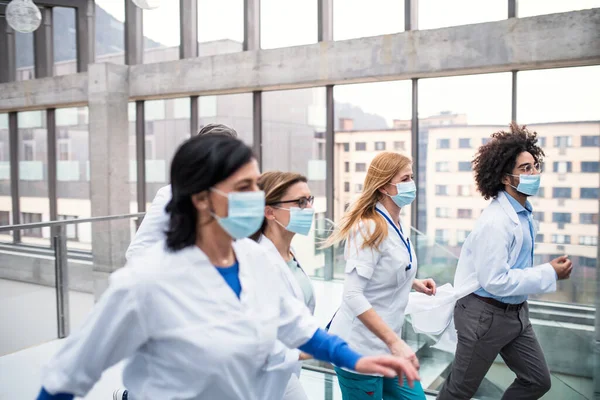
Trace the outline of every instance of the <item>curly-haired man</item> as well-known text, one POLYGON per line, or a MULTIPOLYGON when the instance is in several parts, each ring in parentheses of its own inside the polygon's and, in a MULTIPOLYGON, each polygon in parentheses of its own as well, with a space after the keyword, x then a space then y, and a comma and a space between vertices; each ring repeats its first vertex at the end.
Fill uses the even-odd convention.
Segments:
POLYGON ((471 399, 499 353, 507 365, 516 375, 516 379, 504 394, 503 399, 539 399, 550 389, 551 379, 543 353, 530 323, 527 299, 530 294, 548 293, 556 290, 556 281, 570 277, 572 262, 564 255, 542 265, 533 265, 535 230, 532 217, 532 206, 526 199, 537 194, 540 184, 540 175, 544 152, 537 144, 537 134, 513 123, 508 132, 503 131, 495 133, 487 144, 481 146, 473 163, 477 187, 485 199, 494 199, 483 212, 462 248, 455 278, 455 286, 468 285, 479 288, 456 303, 454 317, 458 340, 455 358, 451 371, 438 397, 441 400, 471 399))

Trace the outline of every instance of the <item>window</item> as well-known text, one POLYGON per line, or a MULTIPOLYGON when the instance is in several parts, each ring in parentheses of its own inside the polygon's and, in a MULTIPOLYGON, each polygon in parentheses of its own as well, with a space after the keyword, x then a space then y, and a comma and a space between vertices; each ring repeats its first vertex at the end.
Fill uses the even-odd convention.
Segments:
POLYGON ((355 172, 366 172, 366 163, 356 163, 355 166, 355 172))
POLYGON ((437 142, 437 149, 449 149, 450 147, 450 139, 438 139, 437 142))
POLYGON ((471 171, 471 162, 465 161, 459 161, 458 166, 458 170, 462 172, 466 172, 471 171))
POLYGON ((559 162, 554 162, 553 165, 553 172, 558 173, 563 173, 572 172, 572 162, 568 161, 561 161, 559 162))
POLYGON ((457 212, 457 218, 462 219, 471 219, 472 217, 472 210, 470 209, 458 209, 457 212))
POLYGON ((436 210, 436 217, 441 218, 449 218, 450 216, 450 209, 445 207, 437 207, 436 210))
POLYGON ((31 140, 23 140, 23 156, 22 161, 35 161, 35 141, 31 140))
POLYGON ((449 172, 449 163, 447 162, 436 162, 435 166, 436 170, 436 172, 449 172))
POLYGON ((435 241, 439 243, 440 244, 447 244, 449 240, 449 231, 445 229, 436 229, 435 232, 435 241))
POLYGON ((540 222, 543 222, 545 218, 545 216, 544 212, 537 212, 537 211, 533 213, 534 219, 540 222))
MULTIPOLYGON (((78 241, 78 224, 74 223, 73 224, 69 224, 65 225, 67 239, 69 240, 78 241)), ((71 220, 75 220, 79 218, 76 216, 62 215, 58 215, 58 220, 62 221, 71 220)))
POLYGON ((538 146, 543 148, 544 147, 546 146, 546 137, 538 137, 538 146))
POLYGON ((570 223, 571 221, 571 213, 566 213, 554 212, 552 215, 552 222, 557 223, 570 223))
POLYGON ((346 173, 350 172, 350 163, 348 162, 344 162, 344 170, 346 173))
POLYGON ((571 237, 570 235, 554 234, 552 236, 552 243, 559 244, 570 244, 571 242, 571 237))
POLYGON ((482 138, 481 143, 483 145, 487 144, 489 142, 490 138, 482 138))
POLYGON ((572 145, 572 137, 568 136, 557 136, 555 137, 554 138, 554 146, 562 148, 567 147, 571 147, 572 145))
POLYGON ((470 230, 457 230, 457 245, 462 245, 465 241, 468 236, 471 232, 470 230))
POLYGON ((61 139, 57 141, 57 151, 58 161, 69 161, 70 159, 70 144, 69 139, 61 139))
POLYGON ((363 189, 363 184, 359 183, 358 182, 355 186, 355 192, 357 193, 361 193, 363 189))
POLYGON ((600 136, 582 136, 581 139, 581 146, 584 147, 600 147, 600 136))
MULTIPOLYGON (((42 214, 38 213, 21 213, 21 224, 27 224, 38 223, 42 222, 42 214)), ((34 237, 42 238, 42 228, 30 228, 28 229, 23 229, 22 232, 23 236, 34 237)))
POLYGON ((569 199, 572 197, 571 194, 572 189, 568 188, 554 187, 553 190, 553 198, 556 198, 569 199))
MULTIPOLYGON (((312 43, 316 43, 318 39, 317 35, 318 11, 317 2, 314 0, 288 2, 277 0, 262 0, 260 4, 260 37, 262 49, 268 49, 302 45, 312 43)), ((221 3, 221 1, 209 1, 202 12, 199 8, 198 12, 211 13, 216 4, 221 3)), ((216 30, 214 26, 212 20, 209 26, 214 27, 210 30, 216 30)), ((225 26, 231 24, 230 22, 224 22, 225 26)), ((243 24, 242 19, 238 22, 243 24)))
POLYGON ((580 245, 597 246, 598 242, 598 237, 596 236, 579 236, 579 243, 580 245))
POLYGON ((355 150, 358 151, 366 151, 366 142, 356 142, 355 145, 355 150))
POLYGON ((581 172, 586 173, 596 173, 600 172, 600 162, 597 161, 593 162, 583 162, 582 160, 581 165, 581 172))
POLYGON ((0 211, 0 226, 3 226, 10 225, 10 212, 8 211, 0 211))
POLYGON ((545 187, 540 187, 538 193, 536 197, 543 198, 545 197, 545 187))
POLYGON ((349 191, 350 193, 350 182, 344 182, 344 192, 348 193, 349 191))
POLYGON ((598 188, 580 188, 580 198, 583 199, 598 199, 600 194, 600 189, 598 188))
POLYGON ((466 197, 471 196, 471 186, 469 185, 459 185, 458 188, 458 196, 466 197))
POLYGON ((350 147, 349 143, 343 143, 343 146, 344 152, 348 152, 350 151, 350 147))
POLYGON ((394 150, 397 151, 404 151, 405 149, 405 142, 403 141, 394 141, 394 150))
POLYGON ((580 216, 580 224, 598 224, 598 214, 596 213, 581 213, 580 216))
POLYGON ((375 142, 375 150, 378 151, 385 151, 386 149, 386 143, 382 141, 377 141, 379 142, 375 142))
POLYGON ((447 185, 436 185, 435 187, 435 191, 436 195, 440 195, 444 196, 448 195, 447 185))
POLYGON ((539 243, 543 243, 544 241, 544 235, 542 234, 537 234, 535 240, 535 242, 539 243))
POLYGON ((471 139, 469 138, 460 138, 459 141, 459 148, 471 148, 471 139))

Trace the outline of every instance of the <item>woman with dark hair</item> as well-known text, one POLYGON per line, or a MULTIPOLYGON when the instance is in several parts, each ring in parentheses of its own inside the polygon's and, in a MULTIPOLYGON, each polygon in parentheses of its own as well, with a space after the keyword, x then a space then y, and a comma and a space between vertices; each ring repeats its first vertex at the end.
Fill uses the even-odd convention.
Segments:
MULTIPOLYGON (((305 304, 313 315, 315 308, 315 299, 313 287, 310 279, 301 267, 296 254, 290 245, 296 234, 307 235, 311 228, 314 216, 313 204, 314 200, 307 182, 307 178, 297 173, 274 171, 263 173, 258 182, 258 187, 265 192, 265 219, 260 230, 256 233, 254 237, 266 251, 275 265, 279 265, 285 288, 292 295, 305 304)), ((281 376, 273 375, 270 381, 276 385, 282 380, 289 379, 283 400, 302 400, 307 398, 299 380, 302 365, 300 360, 310 358, 296 349, 289 349, 279 341, 274 352, 284 361, 278 369, 281 376)))
POLYGON ((419 377, 417 372, 407 361, 387 356, 365 357, 351 350, 344 341, 321 330, 304 305, 285 292, 277 267, 271 264, 262 248, 248 237, 261 228, 264 212, 264 193, 258 190, 259 169, 250 148, 237 139, 222 135, 205 135, 192 138, 183 143, 175 154, 171 167, 172 200, 168 204, 170 219, 166 240, 159 242, 132 259, 130 267, 120 269, 112 275, 110 285, 80 330, 69 337, 42 374, 43 389, 37 399, 71 399, 75 396, 84 397, 108 367, 127 358, 123 379, 131 399, 197 399, 246 400, 281 399, 281 393, 262 392, 263 381, 269 377, 272 351, 277 338, 290 348, 298 348, 316 357, 357 371, 392 376, 405 374, 411 382, 419 377))

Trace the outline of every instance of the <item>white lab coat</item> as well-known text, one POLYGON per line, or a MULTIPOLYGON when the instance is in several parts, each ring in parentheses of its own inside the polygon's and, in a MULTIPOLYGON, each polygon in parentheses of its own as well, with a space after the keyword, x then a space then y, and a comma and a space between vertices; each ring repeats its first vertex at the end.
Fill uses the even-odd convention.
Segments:
POLYGON ((65 392, 83 397, 100 377, 103 371, 120 360, 127 359, 123 380, 133 399, 165 399, 280 400, 282 392, 276 395, 263 392, 263 382, 272 363, 272 350, 277 338, 293 349, 307 342, 318 329, 318 323, 303 304, 282 290, 284 285, 276 265, 268 262, 266 253, 259 245, 248 239, 235 241, 233 246, 239 263, 239 278, 243 289, 239 300, 202 251, 194 246, 175 252, 167 252, 163 240, 134 258, 130 267, 118 270, 111 277, 111 284, 81 329, 67 338, 62 348, 43 371, 42 384, 51 393, 65 392))
POLYGON ((150 207, 145 214, 144 218, 126 252, 126 258, 129 262, 134 255, 138 253, 142 250, 149 247, 165 238, 165 233, 169 226, 169 215, 164 209, 172 197, 171 185, 167 185, 159 189, 150 207))
MULTIPOLYGON (((414 247, 411 242, 412 262, 412 268, 406 271, 410 258, 406 247, 394 229, 388 225, 388 235, 381 243, 379 249, 361 248, 363 241, 361 233, 356 233, 346 241, 345 256, 346 260, 345 273, 350 274, 354 269, 362 277, 369 280, 363 293, 372 307, 391 329, 400 337, 402 332, 405 310, 418 265, 414 247)), ((344 300, 332 321, 329 332, 339 336, 348 342, 353 349, 365 355, 374 355, 390 353, 385 343, 373 333, 354 315, 344 300)), ((366 230, 372 232, 375 222, 369 221, 359 223, 365 226, 366 230)), ((376 206, 389 217, 388 212, 381 203, 376 206)), ((408 229, 403 229, 404 233, 408 233, 408 229)))
POLYGON ((457 300, 474 292, 481 288, 496 296, 506 296, 548 293, 556 290, 556 274, 552 266, 548 263, 525 269, 510 269, 517 259, 523 244, 523 230, 516 212, 504 192, 500 192, 484 211, 476 223, 474 228, 462 247, 455 276, 454 287, 447 285, 434 297, 429 297, 416 293, 412 294, 407 312, 413 315, 413 326, 418 333, 438 334, 443 325, 447 326, 444 346, 448 349, 448 340, 450 336, 455 348, 455 333, 449 331, 455 329, 452 320, 454 304, 457 300))

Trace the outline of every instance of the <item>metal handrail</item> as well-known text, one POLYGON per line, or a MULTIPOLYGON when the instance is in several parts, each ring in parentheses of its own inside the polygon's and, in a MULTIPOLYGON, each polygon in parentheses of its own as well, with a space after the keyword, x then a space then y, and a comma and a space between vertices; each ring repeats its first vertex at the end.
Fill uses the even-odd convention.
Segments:
POLYGON ((134 213, 130 214, 124 214, 111 216, 95 217, 80 219, 72 219, 57 221, 51 221, 35 223, 0 226, 0 232, 17 230, 48 227, 61 226, 72 224, 77 224, 86 223, 107 221, 125 219, 129 219, 143 217, 146 213, 134 213))

